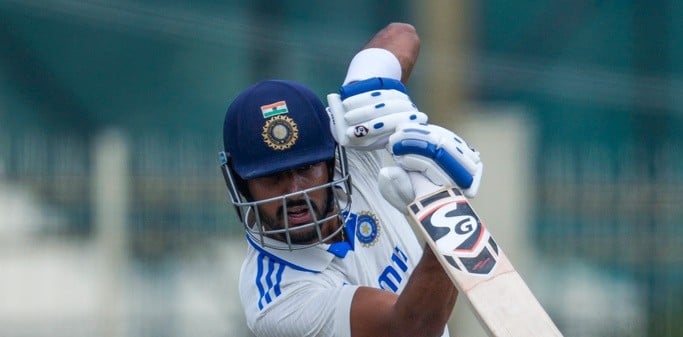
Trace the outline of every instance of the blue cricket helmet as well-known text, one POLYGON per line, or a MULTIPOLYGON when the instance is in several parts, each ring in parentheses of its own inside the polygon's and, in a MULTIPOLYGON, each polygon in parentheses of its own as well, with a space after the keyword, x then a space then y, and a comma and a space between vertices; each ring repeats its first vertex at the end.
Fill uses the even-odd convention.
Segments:
POLYGON ((230 105, 225 116, 223 132, 224 149, 230 160, 231 167, 242 179, 247 180, 335 158, 336 144, 330 131, 329 118, 322 102, 311 90, 295 82, 283 80, 266 80, 253 85, 240 94, 230 105))

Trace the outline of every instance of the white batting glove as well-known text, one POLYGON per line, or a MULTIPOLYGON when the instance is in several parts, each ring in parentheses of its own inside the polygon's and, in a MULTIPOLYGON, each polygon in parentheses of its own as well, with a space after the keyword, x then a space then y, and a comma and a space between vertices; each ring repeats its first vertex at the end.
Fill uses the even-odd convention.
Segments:
POLYGON ((395 133, 390 136, 387 146, 387 150, 392 153, 397 166, 381 168, 379 175, 380 193, 397 209, 402 210, 417 197, 423 196, 435 191, 442 187, 456 185, 461 189, 466 197, 473 198, 477 193, 483 171, 483 165, 478 152, 469 147, 466 142, 449 130, 435 125, 406 123, 398 126, 395 133))
POLYGON ((328 101, 332 133, 336 141, 341 145, 361 150, 374 150, 383 148, 398 125, 405 122, 426 123, 427 115, 419 111, 409 98, 402 83, 395 79, 374 77, 361 81, 352 83, 341 87, 340 94, 328 94, 328 101))
POLYGON ((439 190, 442 186, 435 184, 428 179, 425 175, 420 172, 414 171, 408 172, 404 169, 398 166, 385 166, 380 169, 378 176, 378 183, 380 192, 385 199, 395 208, 404 213, 407 211, 406 206, 411 203, 419 196, 427 195, 439 190))

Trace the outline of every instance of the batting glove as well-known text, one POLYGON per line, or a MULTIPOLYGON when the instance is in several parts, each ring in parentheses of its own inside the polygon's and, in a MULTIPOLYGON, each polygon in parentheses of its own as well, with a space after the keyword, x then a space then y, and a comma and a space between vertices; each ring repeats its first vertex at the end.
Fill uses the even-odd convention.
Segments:
POLYGON ((328 94, 328 101, 332 133, 336 141, 341 145, 361 150, 375 150, 383 148, 387 143, 389 137, 395 130, 398 125, 405 122, 422 123, 427 123, 427 115, 419 111, 406 93, 406 89, 400 81, 388 78, 376 77, 349 84, 341 87, 339 94, 328 94), (337 100, 341 100, 341 104, 338 104, 337 100))
POLYGON ((435 125, 406 123, 398 126, 395 133, 391 135, 388 141, 387 148, 392 154, 397 166, 381 168, 378 179, 382 195, 397 209, 402 210, 417 197, 426 195, 446 186, 456 186, 461 189, 466 197, 473 198, 477 193, 483 171, 483 164, 480 159, 480 154, 469 146, 466 142, 449 130, 435 125))

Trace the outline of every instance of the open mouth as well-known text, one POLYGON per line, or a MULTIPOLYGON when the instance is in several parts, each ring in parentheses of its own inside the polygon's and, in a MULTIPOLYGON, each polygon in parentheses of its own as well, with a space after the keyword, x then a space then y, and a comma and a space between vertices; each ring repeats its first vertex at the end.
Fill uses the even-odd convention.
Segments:
POLYGON ((288 222, 290 226, 297 226, 302 224, 309 223, 313 221, 310 210, 307 206, 292 206, 287 208, 287 216, 288 222))

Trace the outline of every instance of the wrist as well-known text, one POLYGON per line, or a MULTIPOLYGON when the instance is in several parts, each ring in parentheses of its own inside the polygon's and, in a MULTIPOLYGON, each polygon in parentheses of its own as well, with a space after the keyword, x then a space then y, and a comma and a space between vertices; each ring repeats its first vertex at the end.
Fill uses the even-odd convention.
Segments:
POLYGON ((382 77, 400 80, 402 75, 401 65, 397 57, 388 50, 380 48, 370 48, 359 51, 354 57, 349 65, 343 85, 373 77, 382 77))

